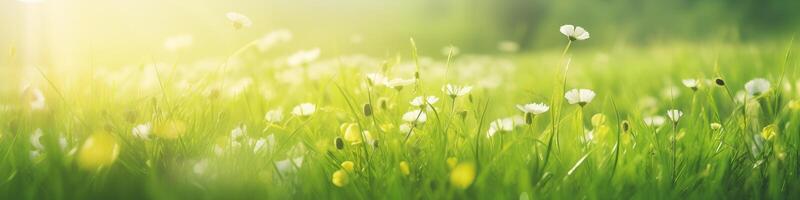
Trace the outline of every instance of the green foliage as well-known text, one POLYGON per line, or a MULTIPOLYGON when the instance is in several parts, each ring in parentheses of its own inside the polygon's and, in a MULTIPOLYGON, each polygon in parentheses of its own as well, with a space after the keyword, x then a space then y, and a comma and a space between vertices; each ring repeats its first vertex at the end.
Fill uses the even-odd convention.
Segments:
POLYGON ((161 64, 149 63, 129 68, 75 70, 67 73, 45 68, 24 92, 4 92, 0 114, 0 198, 9 199, 369 199, 513 199, 517 198, 600 199, 702 199, 719 198, 794 199, 800 197, 800 156, 798 152, 800 121, 794 43, 672 43, 655 47, 587 48, 578 40, 568 50, 486 56, 449 54, 446 60, 434 59, 440 52, 414 51, 387 58, 341 55, 287 67, 284 57, 252 57, 247 46, 230 58, 211 62, 161 64), (120 150, 113 164, 89 170, 79 167, 90 136, 100 130, 112 134, 120 150), (531 117, 529 124, 513 122, 511 130, 502 130, 494 119, 515 119, 524 116, 514 105, 546 101, 552 108, 548 113, 531 117), (573 88, 589 88, 598 95, 584 106, 570 105, 564 99, 564 92, 573 88), (772 83, 769 91, 740 100, 738 95, 747 81, 761 77, 772 83), (366 82, 369 72, 393 78, 416 79, 413 84, 397 89, 366 82), (451 96, 442 91, 443 84, 474 85, 469 95, 451 96), (440 100, 414 106, 407 103, 417 96, 437 96, 440 100), (333 173, 346 169, 346 178, 341 187, 333 184, 333 173), (682 86, 682 79, 699 79, 697 90, 682 86), (672 108, 684 113, 676 123, 665 114, 672 108), (142 138, 137 126, 150 124, 149 136, 142 138), (453 184, 450 176, 469 176, 475 170, 474 181, 466 177, 453 184), (667 117, 664 124, 652 124, 654 116, 667 117), (422 112, 408 120, 404 115, 419 108, 422 112), (266 113, 276 110, 283 112, 280 120, 266 113), (725 86, 715 85, 713 78, 724 78, 725 86), (487 137, 488 129, 500 129, 493 137, 487 137), (340 164, 352 160, 353 170, 340 164), (315 107, 295 107, 307 101, 315 107), (451 173, 455 164, 460 164, 459 173, 451 173))

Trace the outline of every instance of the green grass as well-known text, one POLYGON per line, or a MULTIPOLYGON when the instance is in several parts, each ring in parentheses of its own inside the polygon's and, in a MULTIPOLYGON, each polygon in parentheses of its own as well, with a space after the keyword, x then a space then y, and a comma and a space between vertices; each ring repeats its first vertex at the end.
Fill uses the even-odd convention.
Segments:
POLYGON ((285 57, 261 57, 249 48, 238 51, 230 59, 208 62, 171 61, 164 64, 144 63, 134 67, 103 68, 95 66, 65 71, 47 68, 34 72, 33 85, 44 92, 45 109, 30 110, 28 93, 8 92, 1 97, 4 108, 0 114, 0 198, 7 199, 465 199, 515 199, 527 194, 529 199, 714 199, 719 198, 792 199, 800 197, 800 121, 796 104, 800 93, 792 41, 752 43, 716 42, 693 44, 674 42, 651 48, 622 46, 585 49, 577 40, 563 56, 561 50, 545 50, 522 54, 441 56, 438 52, 409 51, 385 57, 330 55, 301 67, 284 66, 285 57), (81 168, 80 155, 88 137, 99 132, 111 133, 119 145, 119 154, 113 164, 94 169, 81 168), (514 105, 533 102, 546 102, 552 109, 534 118, 531 126, 524 125, 487 139, 486 132, 493 120, 522 114, 514 105), (408 101, 424 94, 441 98, 428 112, 426 122, 413 128, 411 137, 399 130, 404 113, 413 109, 408 101), (177 139, 159 137, 165 129, 154 129, 150 141, 135 137, 131 129, 142 123, 162 124, 176 121, 185 125, 185 133, 177 139), (354 145, 346 142, 342 150, 335 148, 334 139, 345 136, 339 128, 344 123, 355 123, 369 131, 378 147, 364 143, 354 145), (449 157, 477 166, 475 180, 466 190, 453 186, 447 161, 449 157), (418 83, 399 90, 367 85, 366 73, 382 73, 389 77, 412 78, 418 73, 418 83), (772 84, 770 91, 741 103, 733 98, 748 80, 764 77, 772 84), (585 87, 598 93, 594 100, 584 107, 566 104, 562 91, 585 87), (661 127, 647 126, 644 117, 663 116, 672 108, 685 113, 676 125, 668 121, 661 127), (348 184, 337 188, 330 179, 343 161, 355 161, 355 171, 348 173, 348 184), (470 95, 451 99, 439 89, 446 83, 475 86, 470 95), (317 112, 309 117, 295 117, 290 113, 293 107, 306 101, 317 105, 317 112), (303 156, 301 167, 280 174, 276 161, 303 156), (41 155, 33 160, 29 152, 36 149, 30 138, 37 128, 43 130, 41 155), (254 153, 250 139, 267 138, 271 134, 275 144, 254 153), (282 109, 285 118, 276 124, 265 121, 264 114, 273 109, 282 109), (774 138, 760 142, 762 129, 773 123, 779 128, 774 138), (681 79, 702 79, 697 92, 681 85, 681 79), (231 130, 246 125, 245 135, 232 141, 231 130), (598 114, 605 115, 605 123, 592 125, 592 117, 598 114), (399 166, 402 161, 408 162, 410 174, 404 175, 399 166), (371 104, 372 116, 363 115, 364 104, 371 104), (725 88, 712 83, 716 77, 724 78, 725 88), (722 129, 712 130, 710 123, 721 123, 722 129), (194 172, 204 164, 208 165, 202 174, 194 172), (590 129, 594 136, 590 142, 585 138, 590 129), (59 138, 65 138, 67 145, 61 148, 59 138), (625 121, 630 127, 628 131, 620 129, 625 121), (677 96, 668 95, 672 86, 677 96))

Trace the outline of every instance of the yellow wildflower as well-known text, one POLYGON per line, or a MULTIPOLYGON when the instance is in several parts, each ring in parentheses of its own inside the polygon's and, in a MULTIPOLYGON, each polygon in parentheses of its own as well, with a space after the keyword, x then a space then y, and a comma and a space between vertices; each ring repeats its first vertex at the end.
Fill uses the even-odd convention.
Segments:
POLYGON ((344 139, 348 142, 354 145, 356 144, 360 144, 362 142, 362 138, 358 124, 354 123, 346 123, 341 126, 340 127, 341 132, 342 131, 344 139))
POLYGON ((473 182, 475 178, 476 172, 475 165, 471 163, 461 163, 456 166, 452 171, 450 175, 450 181, 452 185, 460 189, 465 189, 469 187, 473 182))
POLYGON ((408 163, 409 162, 403 161, 399 163, 400 170, 402 173, 402 174, 407 176, 410 175, 410 168, 408 163))
POLYGON ((777 125, 775 124, 770 124, 762 129, 761 135, 764 139, 769 141, 773 139, 778 133, 779 129, 777 125))
POLYGON ((335 186, 340 187, 342 187, 348 184, 349 180, 348 179, 348 175, 345 170, 338 170, 332 174, 332 182, 335 186))
POLYGON ((346 171, 351 173, 355 171, 354 170, 355 163, 351 161, 345 161, 340 164, 343 170, 344 169, 346 171))
POLYGON ((94 170, 102 167, 111 165, 116 159, 119 153, 119 145, 116 139, 110 134, 104 131, 98 131, 86 139, 79 152, 78 163, 81 168, 88 170, 94 170))
POLYGON ((800 101, 796 100, 790 100, 788 104, 788 108, 790 108, 792 110, 800 110, 800 101))

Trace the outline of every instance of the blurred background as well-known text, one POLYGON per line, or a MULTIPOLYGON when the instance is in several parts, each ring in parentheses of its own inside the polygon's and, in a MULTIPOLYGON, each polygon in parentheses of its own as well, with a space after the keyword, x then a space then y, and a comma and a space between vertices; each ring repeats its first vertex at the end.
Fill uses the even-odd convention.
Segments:
POLYGON ((668 41, 732 40, 736 41, 769 40, 788 40, 800 27, 800 1, 794 0, 496 0, 244 0, 237 1, 219 0, 139 0, 135 1, 115 0, 1 0, 0 5, 0 47, 7 48, 27 65, 55 66, 85 65, 110 66, 159 60, 170 54, 164 50, 164 39, 176 35, 192 35, 193 47, 180 53, 181 59, 188 60, 211 57, 224 57, 251 41, 255 40, 274 30, 289 29, 294 39, 285 47, 285 51, 321 47, 323 57, 342 54, 355 53, 383 56, 409 52, 408 37, 415 38, 422 52, 431 56, 441 56, 441 48, 451 44, 458 47, 462 53, 497 53, 498 41, 513 41, 520 45, 520 51, 538 51, 562 48, 564 41, 557 28, 563 24, 581 25, 591 32, 592 39, 580 44, 586 47, 619 45, 646 46, 668 41), (253 25, 250 29, 233 30, 224 15, 232 11, 241 13, 252 18, 253 25))

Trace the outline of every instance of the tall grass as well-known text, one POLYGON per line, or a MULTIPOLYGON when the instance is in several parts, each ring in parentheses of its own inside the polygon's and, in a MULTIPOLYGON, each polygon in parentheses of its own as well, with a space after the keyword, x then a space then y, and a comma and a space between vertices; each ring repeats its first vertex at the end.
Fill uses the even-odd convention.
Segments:
POLYGON ((281 63, 284 57, 247 57, 247 46, 219 64, 204 67, 204 63, 165 65, 144 63, 139 67, 60 72, 44 67, 25 92, 2 94, 0 117, 0 199, 320 199, 511 199, 520 198, 603 199, 750 198, 791 199, 800 197, 800 148, 800 104, 794 43, 716 44, 674 44, 648 48, 622 47, 606 50, 567 43, 563 50, 509 55, 456 55, 452 50, 443 57, 419 50, 411 39, 411 50, 386 58, 333 55, 294 68, 281 63), (81 162, 87 139, 99 132, 108 132, 119 146, 119 154, 111 163, 87 170, 81 162), (550 113, 532 117, 530 125, 519 126, 487 136, 494 120, 521 115, 514 105, 528 102, 550 102, 550 113), (414 85, 400 90, 366 82, 366 73, 378 73, 391 78, 414 78, 414 85), (564 104, 566 88, 590 88, 598 94, 594 101, 584 106, 564 104), (763 76, 772 84, 768 91, 748 98, 738 95, 747 81, 763 76), (475 163, 474 182, 454 183, 449 177, 464 175, 455 172, 454 165, 475 163), (474 85, 470 94, 451 98, 441 90, 443 84, 474 85), (355 164, 340 187, 334 184, 332 176, 346 160, 355 164), (316 112, 308 116, 292 115, 293 108, 304 101, 316 104, 316 112), (154 125, 148 140, 133 135, 133 127, 147 123, 154 125), (402 130, 404 113, 421 108, 414 121, 427 118, 402 130), (420 108, 408 104, 416 96, 438 96, 440 102, 427 102, 420 108), (42 90, 45 108, 31 108, 35 89, 42 90), (271 110, 282 110, 283 120, 268 122, 261 116, 271 110), (681 86, 681 79, 700 79, 698 90, 681 86), (673 108, 684 112, 679 121, 670 121, 666 113, 673 108), (348 137, 342 124, 355 123, 357 137, 348 137), (655 116, 667 118, 665 123, 657 124, 645 119, 655 116), (164 132, 180 130, 184 126, 177 138, 164 137, 164 132), (726 84, 714 83, 719 76, 726 84))

